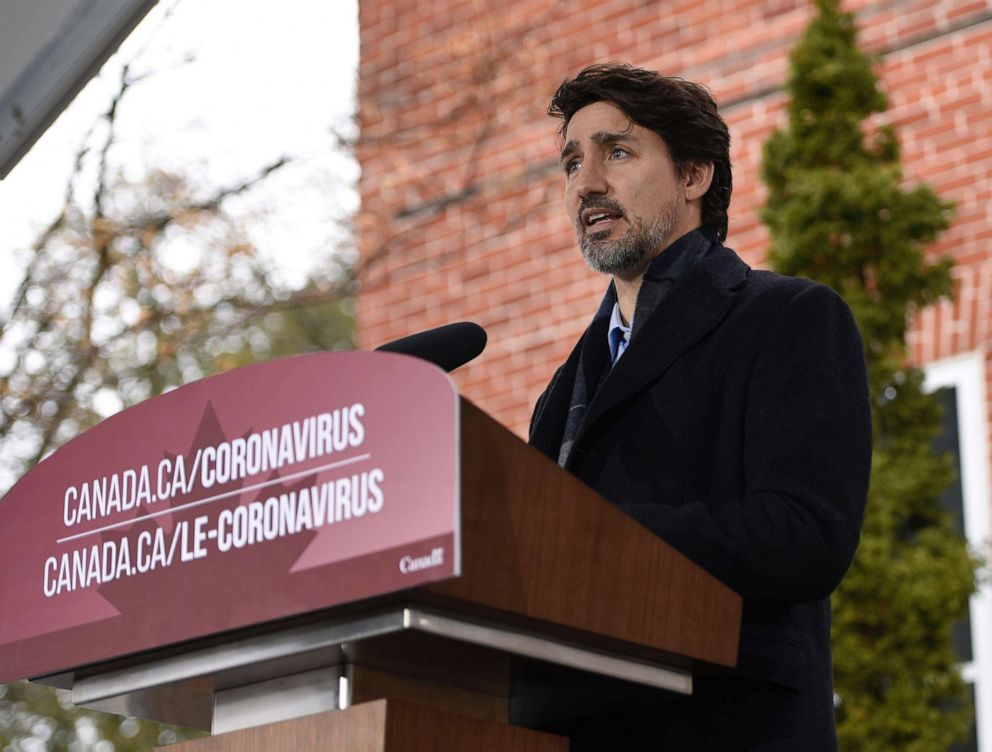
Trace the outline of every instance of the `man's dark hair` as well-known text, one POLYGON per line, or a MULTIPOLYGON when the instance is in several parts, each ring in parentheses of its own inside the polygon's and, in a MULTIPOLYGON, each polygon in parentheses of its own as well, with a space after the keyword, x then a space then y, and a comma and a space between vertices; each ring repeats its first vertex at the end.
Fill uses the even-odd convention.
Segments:
POLYGON ((682 176, 692 163, 711 163, 715 166, 712 184, 702 200, 702 224, 714 228, 722 241, 726 238, 728 226, 727 212, 732 192, 732 177, 729 153, 730 140, 728 130, 710 93, 703 86, 675 77, 662 76, 656 72, 619 64, 605 64, 586 67, 573 80, 566 80, 554 94, 547 113, 562 120, 558 133, 562 139, 573 115, 585 106, 602 100, 618 106, 632 122, 656 133, 667 145, 676 170, 682 176))

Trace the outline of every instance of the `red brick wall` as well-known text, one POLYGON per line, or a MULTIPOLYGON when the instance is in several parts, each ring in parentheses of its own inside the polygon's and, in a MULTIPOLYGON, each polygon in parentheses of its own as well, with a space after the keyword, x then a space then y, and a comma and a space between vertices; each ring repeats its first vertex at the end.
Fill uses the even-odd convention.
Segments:
MULTIPOLYGON (((782 120, 787 54, 811 16, 809 4, 795 0, 513 0, 498 4, 483 0, 361 0, 360 145, 362 213, 359 219, 363 265, 358 321, 361 343, 367 347, 418 330, 456 320, 473 319, 489 330, 490 344, 482 357, 455 374, 461 392, 516 431, 525 433, 531 405, 595 309, 607 280, 585 269, 560 202, 562 181, 556 162, 553 121, 545 116, 547 101, 559 82, 589 63, 617 59, 702 82, 712 89, 732 130, 735 185, 728 242, 751 264, 760 266, 768 238, 755 213, 766 195, 758 177, 761 144, 782 120)), ((886 119, 896 125, 903 144, 906 182, 926 181, 958 205, 956 221, 932 252, 956 257, 960 300, 921 313, 912 341, 914 357, 921 362, 978 349, 992 367, 992 221, 987 208, 992 196, 992 1, 858 0, 845 7, 856 12, 863 44, 879 57, 879 71, 892 105, 886 119)))

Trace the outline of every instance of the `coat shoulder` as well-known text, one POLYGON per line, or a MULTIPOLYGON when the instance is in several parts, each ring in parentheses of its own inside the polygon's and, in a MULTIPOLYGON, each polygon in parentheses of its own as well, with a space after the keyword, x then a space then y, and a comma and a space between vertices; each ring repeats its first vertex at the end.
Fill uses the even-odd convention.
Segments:
POLYGON ((752 294, 769 295, 781 299, 790 299, 803 294, 822 295, 828 297, 839 297, 832 289, 827 286, 809 279, 801 277, 784 276, 771 271, 761 270, 752 270, 749 275, 747 288, 751 288, 752 294))
POLYGON ((740 291, 742 303, 756 312, 763 311, 768 315, 774 316, 786 310, 793 314, 802 314, 803 312, 828 311, 836 312, 843 317, 853 319, 849 306, 843 298, 831 288, 821 283, 801 277, 791 277, 764 270, 752 270, 748 276, 747 282, 740 291))

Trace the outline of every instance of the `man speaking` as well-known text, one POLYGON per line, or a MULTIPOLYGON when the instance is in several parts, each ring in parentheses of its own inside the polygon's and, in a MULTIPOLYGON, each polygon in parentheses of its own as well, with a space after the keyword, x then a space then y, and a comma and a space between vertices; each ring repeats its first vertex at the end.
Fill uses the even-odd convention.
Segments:
POLYGON ((697 679, 692 697, 633 702, 606 716, 581 718, 568 728, 575 749, 819 751, 836 749, 831 670, 829 596, 846 572, 858 544, 869 476, 871 429, 862 341, 848 307, 832 290, 809 281, 751 269, 724 244, 732 183, 728 130, 708 92, 702 86, 626 65, 588 67, 557 90, 548 112, 558 119, 566 209, 589 267, 613 277, 596 315, 537 403, 531 423, 531 443, 744 597, 739 660, 735 670, 697 679))

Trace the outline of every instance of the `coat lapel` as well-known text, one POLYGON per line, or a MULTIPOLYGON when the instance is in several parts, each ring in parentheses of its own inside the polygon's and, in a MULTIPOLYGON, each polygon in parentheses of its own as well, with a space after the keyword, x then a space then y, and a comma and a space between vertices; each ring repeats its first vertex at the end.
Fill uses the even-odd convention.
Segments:
POLYGON ((589 334, 588 329, 580 339, 566 361, 554 375, 548 387, 538 400, 531 422, 529 434, 529 443, 553 460, 557 459, 568 411, 572 385, 577 373, 581 349, 589 334))
POLYGON ((607 345, 607 334, 610 317, 616 297, 611 284, 594 317, 564 364, 555 374, 547 389, 538 402, 531 422, 529 442, 551 458, 557 460, 569 411, 576 377, 586 380, 586 394, 593 395, 600 376, 608 366, 609 352, 607 345))
MULTIPOLYGON (((590 403, 575 443, 577 449, 583 444, 599 419, 655 381, 683 352, 703 338, 725 317, 736 295, 736 291, 745 281, 750 269, 733 251, 718 245, 713 251, 694 265, 680 282, 673 287, 633 338, 627 350, 614 367, 590 403)), ((573 458, 582 455, 573 451, 573 458)))

